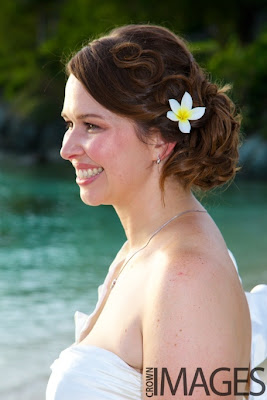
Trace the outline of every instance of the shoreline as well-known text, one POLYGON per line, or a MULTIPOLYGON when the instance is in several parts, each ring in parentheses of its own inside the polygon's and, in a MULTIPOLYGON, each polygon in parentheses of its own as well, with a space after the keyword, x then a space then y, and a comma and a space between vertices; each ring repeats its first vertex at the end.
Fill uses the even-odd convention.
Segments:
MULTIPOLYGON (((267 139, 262 138, 259 134, 254 134, 254 135, 247 137, 244 141, 239 151, 240 155, 239 160, 239 165, 242 169, 236 175, 238 179, 251 180, 267 181, 267 139)), ((0 164, 24 166, 45 166, 54 165, 59 166, 63 165, 66 169, 66 161, 62 160, 59 154, 59 147, 52 146, 54 147, 49 147, 49 151, 42 149, 40 151, 24 152, 17 150, 12 151, 7 149, 0 149, 0 164)))

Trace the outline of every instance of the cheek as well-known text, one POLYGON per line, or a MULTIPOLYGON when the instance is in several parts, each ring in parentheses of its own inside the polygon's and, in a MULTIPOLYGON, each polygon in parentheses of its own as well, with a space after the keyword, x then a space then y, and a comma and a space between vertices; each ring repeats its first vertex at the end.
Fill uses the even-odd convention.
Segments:
POLYGON ((85 150, 88 156, 93 162, 102 166, 105 167, 106 164, 108 159, 112 157, 111 152, 111 150, 102 136, 97 136, 92 138, 87 142, 85 146, 85 150))
POLYGON ((87 145, 86 152, 91 160, 105 169, 109 179, 114 179, 122 184, 126 184, 137 179, 136 175, 144 174, 151 162, 147 149, 137 141, 131 138, 124 137, 124 135, 117 132, 117 136, 100 135, 93 138, 87 145))
POLYGON ((94 137, 91 141, 87 143, 86 150, 87 153, 90 158, 97 163, 101 164, 104 167, 110 167, 114 166, 120 163, 122 159, 127 158, 127 151, 128 145, 123 140, 119 140, 119 138, 113 139, 115 138, 110 138, 106 135, 101 135, 94 137))

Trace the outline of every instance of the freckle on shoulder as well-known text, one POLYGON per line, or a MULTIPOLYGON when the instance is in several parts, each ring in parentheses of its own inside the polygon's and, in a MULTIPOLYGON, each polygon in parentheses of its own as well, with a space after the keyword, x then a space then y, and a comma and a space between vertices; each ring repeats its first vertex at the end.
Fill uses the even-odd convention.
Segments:
POLYGON ((183 252, 183 254, 179 254, 171 258, 165 270, 165 278, 166 282, 172 283, 176 283, 180 281, 184 283, 185 281, 188 282, 194 280, 194 278, 198 280, 207 280, 215 276, 215 273, 217 269, 218 263, 212 255, 201 252, 196 251, 191 253, 187 252, 183 252))

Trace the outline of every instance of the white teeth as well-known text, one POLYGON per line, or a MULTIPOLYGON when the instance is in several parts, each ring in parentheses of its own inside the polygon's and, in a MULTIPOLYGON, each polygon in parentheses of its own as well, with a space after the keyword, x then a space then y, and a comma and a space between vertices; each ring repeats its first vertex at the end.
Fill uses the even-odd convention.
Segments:
POLYGON ((103 168, 101 167, 97 168, 89 169, 77 169, 76 172, 77 177, 81 179, 90 178, 88 177, 94 176, 101 173, 103 170, 103 168))

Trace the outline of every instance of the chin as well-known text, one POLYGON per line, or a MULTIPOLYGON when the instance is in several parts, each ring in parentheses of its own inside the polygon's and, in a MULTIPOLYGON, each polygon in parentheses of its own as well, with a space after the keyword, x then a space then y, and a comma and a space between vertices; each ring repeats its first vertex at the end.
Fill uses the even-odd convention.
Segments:
POLYGON ((96 206, 105 205, 114 206, 119 203, 118 202, 117 195, 114 199, 113 193, 112 193, 108 190, 102 190, 98 188, 97 190, 85 190, 87 189, 81 187, 80 190, 80 197, 83 203, 89 206, 96 206))
POLYGON ((89 206, 98 206, 103 204, 103 203, 96 199, 90 198, 87 197, 89 196, 84 196, 81 194, 80 193, 80 197, 83 203, 89 206))
POLYGON ((102 205, 111 204, 104 201, 106 200, 104 194, 99 192, 100 191, 89 191, 83 190, 81 187, 80 193, 80 197, 84 204, 88 205, 89 206, 98 206, 102 205))

